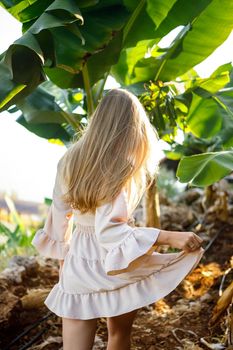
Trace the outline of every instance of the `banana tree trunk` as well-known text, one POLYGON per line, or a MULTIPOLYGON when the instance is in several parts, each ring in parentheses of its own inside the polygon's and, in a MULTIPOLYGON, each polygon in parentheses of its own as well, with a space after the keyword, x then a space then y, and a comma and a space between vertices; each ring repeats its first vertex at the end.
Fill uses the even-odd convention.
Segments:
POLYGON ((215 201, 217 196, 216 193, 216 188, 215 184, 211 185, 210 185, 206 187, 205 188, 204 197, 202 203, 203 206, 206 211, 209 207, 213 205, 215 201))
POLYGON ((145 202, 146 222, 146 226, 149 227, 154 227, 159 228, 161 227, 160 220, 160 213, 159 200, 159 196, 157 188, 156 180, 154 178, 154 180, 146 192, 145 198, 145 202))

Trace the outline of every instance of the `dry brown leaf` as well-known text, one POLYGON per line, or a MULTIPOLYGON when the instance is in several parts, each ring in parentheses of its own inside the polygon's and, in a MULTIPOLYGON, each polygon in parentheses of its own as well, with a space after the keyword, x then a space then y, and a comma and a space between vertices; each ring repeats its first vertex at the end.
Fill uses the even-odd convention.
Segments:
POLYGON ((34 290, 29 290, 28 294, 27 294, 21 298, 22 305, 25 310, 35 309, 42 308, 40 307, 44 306, 44 301, 51 289, 32 289, 34 290))
POLYGON ((227 308, 231 302, 233 297, 233 282, 231 282, 231 283, 224 291, 222 295, 219 299, 213 311, 213 315, 210 321, 210 325, 214 325, 222 314, 227 308))

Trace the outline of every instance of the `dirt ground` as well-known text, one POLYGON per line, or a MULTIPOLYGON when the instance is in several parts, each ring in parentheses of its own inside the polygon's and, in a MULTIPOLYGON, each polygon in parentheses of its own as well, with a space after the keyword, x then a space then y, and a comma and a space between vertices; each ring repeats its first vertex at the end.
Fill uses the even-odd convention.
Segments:
MULTIPOLYGON (((226 312, 214 326, 209 323, 220 294, 232 281, 233 249, 233 225, 229 216, 225 222, 219 219, 221 215, 210 207, 207 211, 200 207, 200 197, 196 198, 189 203, 190 199, 185 198, 179 203, 180 207, 172 203, 161 204, 162 225, 164 229, 175 229, 192 230, 198 233, 204 240, 203 246, 206 250, 197 268, 180 283, 177 288, 164 298, 153 304, 139 310, 133 326, 132 337, 132 350, 182 350, 221 349, 220 345, 217 347, 212 344, 227 344, 227 320, 226 312), (182 209, 184 214, 182 222, 181 217, 182 209), (208 342, 212 347, 207 346, 208 342)), ((43 305, 43 301, 48 292, 58 280, 58 266, 55 260, 38 257, 15 257, 8 268, 0 276, 0 350, 7 350, 56 350, 62 350, 61 325, 61 319, 53 314, 43 305)), ((99 318, 94 350, 105 349, 107 340, 106 318, 99 318)), ((221 348, 232 349, 229 345, 221 348)), ((231 213, 231 204, 227 210, 231 213)))

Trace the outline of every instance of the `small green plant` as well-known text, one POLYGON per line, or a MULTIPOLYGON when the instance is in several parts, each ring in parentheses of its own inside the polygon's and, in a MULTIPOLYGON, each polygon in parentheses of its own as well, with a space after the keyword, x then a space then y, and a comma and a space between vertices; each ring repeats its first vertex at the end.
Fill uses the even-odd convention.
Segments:
POLYGON ((7 204, 10 210, 11 223, 0 223, 0 271, 7 266, 7 263, 10 258, 15 255, 30 255, 35 253, 35 248, 31 245, 31 241, 34 235, 37 228, 33 227, 27 227, 20 216, 15 207, 14 203, 10 197, 6 195, 5 198, 7 204))
POLYGON ((33 235, 34 235, 35 229, 30 229, 25 227, 23 231, 20 227, 20 225, 18 225, 14 228, 13 229, 9 228, 6 224, 0 223, 0 236, 2 236, 2 241, 5 243, 0 244, 0 253, 4 250, 10 249, 14 249, 17 251, 18 246, 19 247, 26 247, 30 246, 33 235))
POLYGON ((0 271, 7 267, 9 259, 15 255, 24 255, 29 256, 35 254, 35 248, 31 245, 31 241, 33 237, 35 232, 35 228, 31 229, 32 228, 25 228, 25 230, 21 231, 20 227, 21 226, 17 225, 12 228, 0 222, 0 271))

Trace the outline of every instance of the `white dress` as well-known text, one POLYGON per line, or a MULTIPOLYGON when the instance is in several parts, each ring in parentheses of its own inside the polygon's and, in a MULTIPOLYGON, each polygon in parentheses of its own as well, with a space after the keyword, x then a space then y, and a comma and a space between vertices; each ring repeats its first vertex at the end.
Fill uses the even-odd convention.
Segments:
POLYGON ((57 170, 57 174, 53 191, 53 199, 43 228, 37 231, 31 243, 35 246, 39 253, 44 256, 56 259, 64 259, 64 263, 59 280, 53 287, 44 302, 47 307, 58 316, 75 319, 88 319, 120 315, 150 304, 162 298, 174 290, 183 279, 196 267, 204 253, 204 249, 200 248, 193 252, 159 253, 152 246, 157 240, 160 230, 152 227, 131 227, 128 222, 131 215, 127 201, 126 194, 123 189, 114 202, 105 204, 97 208, 95 214, 88 213, 83 214, 67 205, 59 198, 62 191, 57 170))

